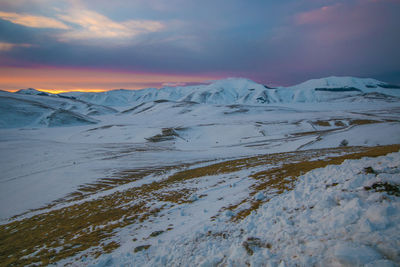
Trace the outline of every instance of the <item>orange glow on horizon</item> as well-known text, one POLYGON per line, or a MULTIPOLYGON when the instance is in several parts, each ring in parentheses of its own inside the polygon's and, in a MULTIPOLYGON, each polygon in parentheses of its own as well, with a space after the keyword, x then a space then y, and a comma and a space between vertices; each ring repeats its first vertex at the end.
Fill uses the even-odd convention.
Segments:
POLYGON ((206 81, 221 78, 217 76, 207 75, 164 74, 150 73, 134 73, 103 70, 63 68, 53 68, 49 67, 31 68, 0 67, 0 89, 11 92, 27 88, 34 88, 40 91, 52 93, 57 93, 74 91, 91 92, 98 92, 107 91, 115 89, 129 89, 134 90, 152 87, 161 88, 165 83, 200 83, 206 81))
POLYGON ((36 90, 48 93, 56 94, 70 92, 103 92, 108 91, 110 90, 100 89, 81 89, 63 90, 54 90, 40 89, 36 89, 36 90))
MULTIPOLYGON (((103 92, 108 91, 110 90, 102 89, 77 89, 65 90, 49 89, 33 88, 38 91, 54 94, 57 94, 69 92, 103 92)), ((10 92, 16 92, 20 90, 21 89, 16 89, 6 90, 2 89, 5 91, 10 92)), ((25 87, 24 89, 26 89, 25 87)))

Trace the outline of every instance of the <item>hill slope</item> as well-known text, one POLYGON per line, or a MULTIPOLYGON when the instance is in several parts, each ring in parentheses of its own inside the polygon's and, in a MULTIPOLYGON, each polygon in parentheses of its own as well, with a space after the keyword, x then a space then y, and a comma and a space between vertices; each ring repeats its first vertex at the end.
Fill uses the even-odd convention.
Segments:
POLYGON ((88 93, 76 92, 61 94, 67 96, 71 96, 95 104, 111 106, 124 106, 152 101, 162 100, 177 101, 188 101, 209 104, 220 104, 224 105, 233 104, 242 104, 257 105, 273 103, 323 102, 350 97, 357 96, 361 97, 366 94, 375 93, 382 94, 386 96, 400 97, 400 91, 398 86, 392 85, 373 79, 366 79, 347 77, 330 77, 320 79, 310 80, 295 86, 287 87, 270 88, 247 79, 241 78, 230 78, 216 81, 210 84, 204 85, 177 87, 166 87, 159 89, 151 88, 139 90, 116 90, 98 93, 88 93))
MULTIPOLYGON (((66 126, 93 123, 98 121, 90 116, 114 114, 119 113, 114 107, 119 107, 123 114, 132 114, 142 113, 148 110, 159 114, 179 109, 177 116, 190 112, 205 109, 199 104, 228 106, 232 111, 225 111, 226 115, 236 112, 244 112, 256 110, 254 106, 266 106, 270 104, 278 104, 340 102, 398 102, 400 98, 400 87, 372 79, 364 79, 348 77, 330 77, 320 79, 310 80, 294 86, 271 88, 244 78, 231 78, 220 80, 204 85, 177 87, 151 88, 139 90, 116 90, 98 93, 74 92, 59 94, 52 94, 41 92, 31 88, 21 90, 15 93, 0 92, 1 111, 0 120, 0 128, 50 126, 66 126)), ((206 112, 211 114, 210 108, 206 106, 206 112)))
POLYGON ((51 95, 40 92, 33 89, 27 89, 16 93, 0 92, 0 128, 34 127, 43 126, 53 127, 58 126, 67 126, 87 124, 97 123, 99 121, 89 116, 97 115, 112 114, 118 112, 112 108, 88 103, 81 100, 74 99, 63 96, 51 95))

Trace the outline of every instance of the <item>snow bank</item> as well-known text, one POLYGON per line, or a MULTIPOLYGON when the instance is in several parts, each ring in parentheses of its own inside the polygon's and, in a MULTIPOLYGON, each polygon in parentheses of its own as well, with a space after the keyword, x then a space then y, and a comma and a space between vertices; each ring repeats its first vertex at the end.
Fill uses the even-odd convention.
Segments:
POLYGON ((294 190, 274 198, 238 224, 227 222, 221 219, 217 222, 199 226, 189 232, 183 232, 172 240, 159 240, 158 244, 140 252, 122 252, 117 250, 114 254, 101 256, 93 266, 158 266, 162 265, 185 266, 214 266, 221 264, 228 266, 395 266, 400 263, 400 200, 397 194, 373 185, 389 184, 398 188, 400 183, 400 153, 394 153, 378 158, 366 158, 359 160, 347 160, 339 166, 330 166, 312 171, 300 177, 294 190))
MULTIPOLYGON (((399 225, 400 217, 400 202, 398 197, 382 192, 369 191, 365 189, 374 184, 383 183, 400 184, 400 154, 397 153, 375 159, 366 159, 355 161, 347 161, 339 166, 329 166, 325 168, 315 170, 301 177, 297 185, 296 189, 273 200, 264 206, 257 214, 253 214, 243 222, 240 226, 248 231, 245 237, 258 237, 271 245, 271 249, 259 249, 258 254, 262 257, 278 263, 282 261, 291 266, 297 264, 304 266, 312 266, 318 264, 336 266, 361 266, 367 264, 379 265, 384 261, 389 264, 389 260, 399 263, 400 259, 400 229, 399 225), (377 173, 365 173, 364 168, 371 166, 377 173), (268 257, 261 256, 268 252, 268 257)), ((241 262, 241 259, 232 255, 232 260, 241 262)), ((254 262, 253 258, 249 257, 249 262, 254 262)))

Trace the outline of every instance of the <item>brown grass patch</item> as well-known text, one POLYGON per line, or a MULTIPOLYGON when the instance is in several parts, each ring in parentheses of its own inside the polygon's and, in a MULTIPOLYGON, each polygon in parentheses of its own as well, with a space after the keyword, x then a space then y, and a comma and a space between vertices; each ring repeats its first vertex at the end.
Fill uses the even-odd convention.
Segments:
POLYGON ((340 164, 346 159, 357 159, 367 156, 371 157, 380 156, 400 149, 400 145, 374 147, 350 147, 302 151, 264 155, 221 162, 202 167, 182 170, 162 180, 129 189, 122 192, 117 192, 103 197, 13 222, 0 226, 0 266, 16 266, 33 264, 38 265, 48 265, 84 252, 93 257, 112 251, 120 245, 115 242, 109 242, 117 229, 135 223, 139 225, 150 218, 158 215, 165 207, 152 208, 151 203, 168 202, 175 205, 183 203, 191 203, 190 196, 194 193, 195 189, 182 188, 183 183, 192 179, 207 176, 224 174, 259 166, 265 166, 266 170, 255 173, 249 176, 257 182, 250 188, 250 193, 248 198, 235 205, 225 208, 233 210, 240 209, 240 205, 244 203, 251 204, 248 208, 239 210, 232 220, 238 220, 244 218, 269 199, 256 201, 252 198, 257 192, 274 189, 277 193, 281 193, 292 188, 298 176, 313 169, 333 164, 340 164), (309 160, 330 155, 328 158, 311 161, 309 160), (332 156, 339 153, 343 154, 339 156, 332 156))
POLYGON ((366 147, 358 147, 358 151, 340 156, 329 157, 324 159, 312 161, 305 160, 300 162, 287 163, 280 167, 258 172, 250 176, 252 178, 258 181, 256 184, 251 187, 251 191, 248 199, 243 200, 239 203, 225 208, 233 211, 245 203, 250 203, 250 207, 245 209, 239 210, 232 219, 233 221, 245 218, 253 211, 258 209, 263 203, 267 202, 270 198, 263 200, 253 200, 252 196, 261 191, 269 190, 273 189, 276 195, 292 189, 297 178, 297 177, 314 169, 326 167, 328 165, 338 165, 347 159, 359 159, 365 157, 375 157, 385 155, 389 153, 395 152, 400 150, 400 145, 388 145, 390 146, 366 147))
POLYGON ((150 248, 151 245, 141 245, 143 246, 139 246, 134 249, 135 254, 136 253, 141 251, 146 250, 149 248, 150 248))
POLYGON ((313 124, 324 127, 328 127, 330 126, 330 122, 329 121, 317 120, 318 121, 314 121, 313 124))
POLYGON ((340 127, 344 127, 347 125, 341 121, 335 121, 335 126, 340 127))
POLYGON ((355 120, 350 120, 350 125, 365 125, 369 124, 382 123, 383 121, 372 120, 364 119, 353 119, 355 120))
MULTIPOLYGON (((43 207, 37 209, 33 209, 27 212, 15 216, 11 219, 15 219, 31 212, 40 211, 46 210, 52 208, 61 203, 66 203, 81 200, 91 195, 123 185, 129 183, 140 180, 150 175, 157 176, 164 174, 172 170, 178 170, 189 167, 191 164, 181 164, 179 165, 175 165, 151 168, 141 168, 121 171, 113 176, 108 178, 104 178, 100 179, 95 182, 82 185, 76 191, 69 194, 62 198, 58 199, 47 205, 43 207)), ((198 164, 197 162, 192 164, 198 164)))
POLYGON ((113 230, 134 223, 142 222, 159 213, 162 209, 153 209, 145 204, 147 200, 177 203, 190 203, 189 196, 192 190, 186 189, 169 189, 168 183, 156 182, 122 192, 118 192, 111 195, 65 208, 38 215, 25 219, 0 226, 0 262, 6 266, 35 264, 40 265, 45 265, 56 262, 62 259, 73 256, 90 248, 94 248, 90 254, 95 257, 103 253, 109 253, 120 245, 114 242, 104 245, 101 243, 114 235, 113 230))
POLYGON ((178 128, 177 129, 171 128, 163 128, 162 131, 162 133, 145 139, 149 141, 150 142, 161 142, 166 141, 173 140, 177 137, 179 137, 179 135, 177 132, 177 130, 183 130, 178 128))
POLYGON ((378 182, 376 183, 375 183, 369 187, 364 187, 365 190, 368 191, 372 190, 378 192, 385 192, 390 195, 393 195, 397 197, 400 197, 400 185, 396 184, 392 184, 385 182, 378 182))

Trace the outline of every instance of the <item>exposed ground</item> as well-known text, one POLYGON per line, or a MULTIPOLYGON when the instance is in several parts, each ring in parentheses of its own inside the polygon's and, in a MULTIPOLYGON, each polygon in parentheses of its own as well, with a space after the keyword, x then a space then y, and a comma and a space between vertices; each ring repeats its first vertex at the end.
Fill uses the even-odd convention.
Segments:
MULTIPOLYGON (((375 157, 400 150, 400 145, 372 147, 348 147, 308 150, 285 153, 277 153, 211 163, 202 163, 202 166, 181 166, 169 167, 167 171, 176 170, 160 175, 160 170, 154 170, 153 174, 160 178, 137 186, 133 181, 119 191, 115 190, 84 201, 69 202, 63 208, 43 209, 40 214, 25 218, 21 218, 0 226, 0 258, 1 266, 38 265, 45 265, 69 258, 95 257, 112 251, 120 246, 118 235, 129 225, 134 251, 146 250, 150 245, 151 239, 166 232, 175 230, 174 212, 182 207, 186 210, 196 209, 196 204, 201 198, 215 204, 214 211, 204 215, 208 221, 219 219, 237 221, 244 218, 274 196, 292 188, 294 182, 299 175, 314 169, 333 164, 340 164, 346 159, 358 159, 364 157, 375 157), (143 235, 151 225, 161 221, 170 221, 168 228, 151 231, 147 237, 143 235), (218 199, 213 192, 218 191, 218 199), (225 216, 229 210, 230 216, 225 216)), ((128 170, 120 173, 122 179, 128 175, 134 180, 135 172, 131 173, 128 170)), ((120 185, 120 180, 109 180, 111 188, 120 185)), ((137 179, 144 177, 139 172, 137 179)), ((145 175, 153 175, 147 171, 145 175)))
MULTIPOLYGON (((103 115, 99 124, 73 127, 4 129, 0 131, 0 266, 41 265, 53 264, 64 265, 78 261, 85 265, 102 260, 107 253, 132 253, 139 257, 180 235, 200 231, 207 237, 228 240, 229 232, 208 231, 205 225, 224 224, 238 225, 252 216, 266 203, 270 204, 284 192, 293 190, 299 176, 312 170, 352 159, 385 155, 400 149, 400 129, 400 110, 397 103, 364 103, 330 104, 325 103, 284 106, 204 105, 188 102, 177 103, 165 101, 155 101, 137 106, 117 114, 103 115)), ((268 249, 271 244, 264 240, 249 236, 242 245, 249 255, 259 247, 268 249)), ((364 189, 369 192, 392 192, 395 197, 399 190, 391 184, 377 182, 364 189)))

